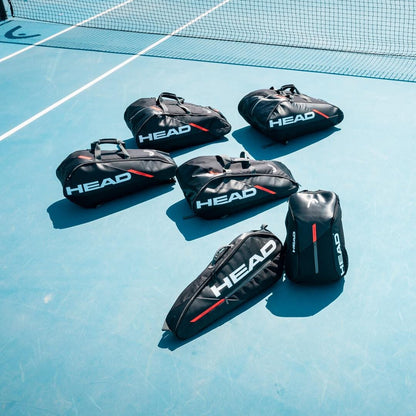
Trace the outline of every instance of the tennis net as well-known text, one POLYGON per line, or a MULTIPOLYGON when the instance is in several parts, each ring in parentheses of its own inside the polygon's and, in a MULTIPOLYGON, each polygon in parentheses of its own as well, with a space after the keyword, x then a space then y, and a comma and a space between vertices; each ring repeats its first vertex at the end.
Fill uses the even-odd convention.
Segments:
POLYGON ((77 0, 7 0, 13 10, 13 15, 20 18, 119 31, 166 35, 170 34, 180 27, 221 3, 221 7, 180 31, 176 36, 257 44, 370 54, 386 56, 416 57, 416 29, 415 20, 416 1, 412 0, 212 0, 77 0))

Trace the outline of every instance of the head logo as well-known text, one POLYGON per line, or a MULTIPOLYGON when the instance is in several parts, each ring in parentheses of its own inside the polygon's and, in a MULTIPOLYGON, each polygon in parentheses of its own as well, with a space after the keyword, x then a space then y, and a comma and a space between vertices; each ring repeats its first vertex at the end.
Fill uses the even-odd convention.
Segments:
POLYGON ((157 140, 166 139, 172 136, 175 136, 185 134, 190 132, 191 130, 191 126, 189 125, 185 125, 177 128, 172 128, 166 131, 167 130, 158 131, 153 133, 149 133, 147 136, 139 135, 138 138, 139 142, 142 143, 146 141, 152 141, 157 140))
POLYGON ((296 233, 294 230, 292 233, 292 254, 295 254, 296 252, 296 233))
POLYGON ((113 178, 109 177, 104 179, 100 182, 96 181, 80 184, 73 188, 67 187, 65 189, 68 196, 72 195, 75 192, 83 193, 92 191, 103 188, 110 185, 117 185, 120 183, 125 182, 130 180, 132 176, 130 172, 125 172, 125 173, 117 175, 113 178))
POLYGON ((340 271, 342 277, 345 273, 345 270, 343 256, 341 246, 341 241, 340 237, 338 233, 334 233, 333 235, 336 249, 337 254, 337 258, 340 271))
POLYGON ((257 194, 257 189, 254 187, 247 189, 240 192, 237 191, 230 194, 223 195, 216 197, 207 199, 206 201, 196 201, 195 205, 197 209, 201 209, 205 207, 209 207, 227 204, 234 202, 232 201, 241 200, 253 197, 257 194))
POLYGON ((291 116, 283 117, 275 119, 270 119, 269 122, 269 127, 272 128, 278 126, 280 127, 300 122, 304 122, 315 118, 315 112, 311 111, 303 114, 298 114, 295 116, 291 116))
POLYGON ((213 285, 210 288, 215 297, 220 297, 223 290, 228 289, 234 289, 227 295, 229 296, 236 291, 239 287, 238 283, 244 283, 244 278, 248 276, 253 270, 260 271, 264 265, 265 260, 276 250, 277 246, 275 240, 269 240, 260 250, 259 254, 255 254, 249 258, 247 264, 243 263, 233 271, 227 276, 223 278, 222 283, 217 286, 213 285))

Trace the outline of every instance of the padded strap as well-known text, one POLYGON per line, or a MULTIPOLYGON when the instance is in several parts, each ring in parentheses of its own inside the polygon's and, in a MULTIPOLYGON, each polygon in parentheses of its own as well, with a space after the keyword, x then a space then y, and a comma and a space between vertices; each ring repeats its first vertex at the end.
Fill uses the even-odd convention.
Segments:
POLYGON ((95 154, 94 155, 96 159, 101 159, 101 149, 100 144, 114 144, 118 146, 118 147, 125 157, 125 158, 129 158, 130 156, 125 147, 125 143, 122 141, 117 139, 111 138, 104 138, 92 143, 91 144, 91 152, 95 154))

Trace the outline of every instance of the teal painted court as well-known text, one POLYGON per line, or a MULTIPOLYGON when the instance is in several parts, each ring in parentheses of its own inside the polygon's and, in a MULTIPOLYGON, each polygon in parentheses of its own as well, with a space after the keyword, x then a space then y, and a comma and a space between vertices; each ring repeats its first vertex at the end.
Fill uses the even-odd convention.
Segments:
POLYGON ((215 415, 311 415, 415 415, 416 386, 416 314, 414 188, 416 184, 415 149, 415 58, 296 48, 174 36, 166 38, 160 34, 120 33, 79 27, 36 45, 69 26, 10 17, 0 24, 0 77, 2 110, 0 116, 0 415, 215 415), (244 150, 253 158, 283 161, 304 190, 330 189, 340 196, 350 266, 344 280, 319 288, 297 285, 284 278, 266 292, 190 340, 180 341, 161 331, 166 315, 179 294, 208 264, 217 250, 245 231, 257 229, 264 224, 284 242, 287 200, 269 203, 215 221, 193 217, 178 184, 155 187, 107 203, 95 209, 82 209, 64 198, 55 170, 64 158, 73 151, 89 148, 91 142, 104 138, 119 138, 131 149, 136 144, 122 117, 127 106, 138 98, 158 96, 162 91, 174 92, 190 102, 217 107, 229 120, 233 130, 222 139, 205 145, 171 152, 177 165, 200 155, 227 155, 236 157, 244 150), (287 145, 272 142, 249 126, 237 112, 238 101, 251 90, 293 83, 302 92, 338 105, 346 116, 337 127, 291 140, 287 145), (114 53, 119 45, 127 44, 137 52, 114 53), (101 50, 104 43, 112 53, 101 50))

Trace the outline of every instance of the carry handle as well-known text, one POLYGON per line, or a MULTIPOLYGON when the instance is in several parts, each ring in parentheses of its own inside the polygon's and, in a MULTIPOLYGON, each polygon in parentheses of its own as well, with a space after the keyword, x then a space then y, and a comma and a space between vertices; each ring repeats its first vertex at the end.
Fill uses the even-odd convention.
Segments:
POLYGON ((166 92, 162 92, 156 100, 156 104, 160 107, 161 107, 164 112, 168 112, 168 108, 166 106, 163 101, 163 98, 166 98, 171 99, 177 102, 179 107, 183 109, 186 113, 190 113, 189 109, 184 106, 184 98, 180 97, 173 93, 166 92))
POLYGON ((224 165, 224 169, 226 170, 230 169, 231 165, 237 163, 241 163, 242 168, 244 169, 248 169, 250 166, 250 161, 248 155, 244 151, 240 153, 240 157, 238 158, 232 158, 232 160, 224 165))
POLYGON ((91 152, 94 153, 94 157, 97 159, 101 159, 101 149, 100 145, 103 144, 116 144, 126 158, 129 158, 130 156, 125 147, 125 143, 123 141, 113 138, 105 138, 99 140, 92 143, 91 144, 91 152))
POLYGON ((285 93, 285 90, 289 90, 291 94, 299 94, 299 90, 296 88, 294 84, 285 84, 276 92, 285 93))
POLYGON ((183 104, 184 102, 184 98, 180 97, 179 98, 176 94, 168 92, 162 92, 157 99, 156 102, 159 106, 163 99, 164 98, 166 98, 174 100, 178 102, 178 104, 183 104))
POLYGON ((233 246, 229 244, 218 249, 215 253, 211 262, 211 266, 214 266, 218 261, 218 260, 233 246))

